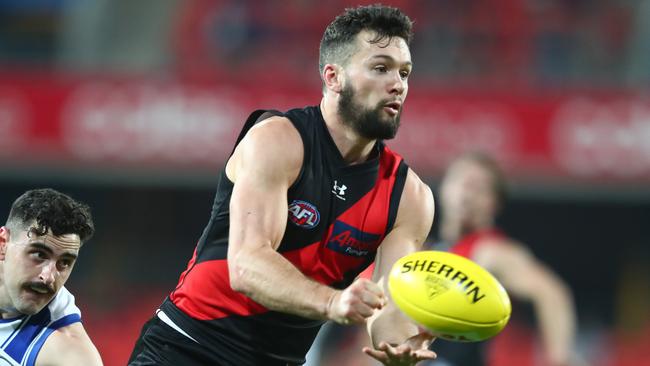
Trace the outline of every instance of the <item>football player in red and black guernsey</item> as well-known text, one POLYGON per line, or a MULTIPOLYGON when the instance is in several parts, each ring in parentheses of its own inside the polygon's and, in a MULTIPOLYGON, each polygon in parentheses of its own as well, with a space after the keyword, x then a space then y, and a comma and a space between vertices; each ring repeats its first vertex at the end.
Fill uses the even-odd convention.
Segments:
POLYGON ((412 69, 410 47, 412 21, 397 8, 375 5, 348 9, 327 27, 320 46, 320 74, 323 84, 323 97, 319 105, 284 112, 256 111, 249 117, 221 176, 211 216, 186 270, 182 273, 177 286, 143 330, 128 364, 133 365, 300 365, 321 325, 328 320, 341 324, 366 324, 374 346, 362 351, 387 365, 411 365, 436 356, 428 348, 434 336, 420 330, 399 312, 388 296, 386 282, 391 266, 398 258, 420 249, 431 228, 434 212, 433 194, 400 157, 381 142, 396 135, 412 69), (376 265, 372 280, 356 277, 374 261, 376 265))
MULTIPOLYGON (((449 165, 441 181, 440 192, 441 215, 440 228, 441 242, 434 245, 431 249, 446 250, 470 258, 493 274, 514 298, 532 303, 536 317, 542 348, 542 364, 552 366, 570 366, 584 365, 584 361, 575 353, 576 315, 570 289, 564 281, 546 265, 536 258, 526 246, 510 238, 496 226, 496 217, 505 199, 506 184, 504 176, 496 161, 487 155, 479 152, 468 152, 454 159, 449 165)), ((478 366, 486 364, 483 343, 467 343, 447 342, 442 340, 436 344, 441 354, 441 358, 426 365, 478 366)))

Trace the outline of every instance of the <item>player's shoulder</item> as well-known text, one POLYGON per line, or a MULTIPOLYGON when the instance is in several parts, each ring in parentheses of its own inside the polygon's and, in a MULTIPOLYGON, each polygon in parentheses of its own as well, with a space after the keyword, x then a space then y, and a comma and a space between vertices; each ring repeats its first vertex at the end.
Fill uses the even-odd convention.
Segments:
POLYGON ((275 111, 268 111, 262 114, 257 121, 246 133, 241 143, 247 148, 251 147, 268 151, 268 155, 284 157, 301 161, 306 145, 312 136, 318 136, 318 123, 313 123, 322 118, 320 110, 317 106, 310 106, 302 108, 295 108, 283 113, 275 111))
POLYGON ((419 206, 427 207, 434 205, 434 199, 432 191, 429 185, 424 182, 411 168, 408 168, 404 187, 403 198, 407 198, 407 202, 419 203, 419 206))
POLYGON ((74 323, 58 329, 52 332, 45 342, 36 360, 35 366, 56 365, 61 365, 98 366, 102 366, 101 356, 87 334, 81 323, 74 323), (60 352, 65 349, 65 354, 60 352))
POLYGON ((428 231, 433 220, 435 207, 433 195, 431 188, 409 167, 406 177, 404 187, 400 201, 396 223, 417 223, 424 225, 422 229, 428 231))
POLYGON ((237 181, 241 172, 261 174, 267 177, 271 176, 280 177, 286 176, 288 181, 294 181, 302 166, 304 151, 301 136, 288 118, 283 116, 271 116, 256 123, 246 134, 237 146, 226 166, 226 173, 233 182, 237 181))
POLYGON ((480 235, 477 239, 476 244, 476 248, 487 248, 484 250, 489 250, 503 252, 510 252, 527 253, 529 250, 524 244, 497 230, 488 230, 480 235))
POLYGON ((288 117, 280 115, 273 115, 258 122, 248 131, 247 136, 257 139, 264 139, 264 141, 268 143, 272 141, 283 142, 294 142, 300 140, 300 136, 298 131, 292 122, 288 117))
POLYGON ((76 305, 74 295, 68 291, 65 287, 62 287, 52 301, 48 305, 48 309, 50 313, 51 321, 59 322, 65 325, 80 321, 80 310, 76 305))
POLYGON ((50 313, 50 320, 47 326, 51 333, 43 338, 42 348, 38 352, 35 364, 36 366, 47 365, 88 365, 93 366, 102 364, 99 354, 85 331, 81 322, 81 316, 79 308, 75 305, 75 297, 64 287, 62 287, 47 308, 50 313), (61 353, 62 348, 66 350, 65 354, 61 353))
POLYGON ((507 266, 516 263, 527 263, 534 259, 531 251, 522 243, 507 236, 486 236, 477 242, 472 254, 472 259, 484 266, 488 268, 497 268, 500 266, 507 266))
POLYGON ((246 134, 240 144, 236 147, 236 152, 241 151, 255 154, 257 159, 277 159, 300 160, 302 157, 302 148, 301 137, 298 131, 290 120, 284 116, 271 116, 256 123, 246 134))

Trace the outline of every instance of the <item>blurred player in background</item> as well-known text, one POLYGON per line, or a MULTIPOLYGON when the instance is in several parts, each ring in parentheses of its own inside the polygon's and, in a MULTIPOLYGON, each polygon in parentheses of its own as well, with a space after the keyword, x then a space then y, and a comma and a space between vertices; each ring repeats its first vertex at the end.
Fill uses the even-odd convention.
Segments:
MULTIPOLYGON (((574 352, 576 329, 576 316, 570 289, 554 272, 542 263, 521 243, 516 242, 496 227, 495 221, 506 195, 506 184, 503 173, 495 161, 485 154, 474 152, 462 155, 450 163, 442 180, 439 193, 441 198, 440 242, 430 248, 436 250, 447 250, 471 259, 492 273, 503 285, 513 298, 532 302, 543 350, 544 366, 562 366, 579 364, 574 352)), ((440 349, 441 358, 428 364, 434 365, 473 366, 484 364, 482 343, 457 343, 441 340, 436 344, 440 349)))
POLYGON ((144 328, 130 359, 130 365, 300 365, 323 322, 330 320, 340 324, 367 324, 373 346, 362 349, 366 354, 388 365, 410 365, 436 356, 428 347, 433 338, 406 319, 386 296, 386 276, 396 259, 420 249, 432 225, 434 206, 431 191, 395 152, 390 151, 381 141, 396 136, 412 66, 409 45, 412 36, 410 19, 397 9, 378 5, 348 9, 327 27, 320 46, 320 75, 324 86, 320 105, 285 112, 255 111, 247 121, 220 180, 211 217, 186 271, 182 274, 177 287, 144 328), (355 278, 376 258, 374 281, 355 278))
MULTIPOLYGON (((552 366, 585 365, 574 352, 576 317, 571 294, 566 284, 548 268, 534 257, 524 245, 509 238, 495 226, 495 220, 506 196, 506 181, 497 163, 487 155, 479 153, 467 153, 451 162, 441 182, 440 191, 441 213, 440 242, 436 244, 425 244, 425 249, 450 251, 473 260, 495 275, 513 298, 532 302, 536 316, 543 347, 543 365, 552 366)), ((480 366, 486 363, 485 342, 466 343, 452 342, 441 339, 436 341, 435 347, 439 357, 435 360, 425 362, 421 365, 442 366, 480 366)), ((340 327, 330 326, 319 338, 320 349, 314 349, 308 366, 341 364, 340 360, 332 361, 336 356, 327 349, 349 347, 349 343, 367 344, 367 338, 360 334, 350 334, 340 327), (337 339, 344 339, 346 344, 339 344, 337 339)), ((368 278, 368 271, 361 275, 368 278)))
POLYGON ((0 332, 2 342, 0 353, 0 365, 31 365, 90 366, 103 365, 100 356, 80 321, 80 311, 75 305, 73 296, 64 286, 75 264, 80 248, 94 233, 94 226, 88 206, 52 189, 39 189, 26 192, 13 203, 5 226, 0 227, 0 332))

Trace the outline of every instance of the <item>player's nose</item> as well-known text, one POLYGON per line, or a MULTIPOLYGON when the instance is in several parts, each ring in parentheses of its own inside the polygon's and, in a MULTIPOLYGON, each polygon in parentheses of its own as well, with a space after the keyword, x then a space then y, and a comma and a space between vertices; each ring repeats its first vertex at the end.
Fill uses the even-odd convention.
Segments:
POLYGON ((404 78, 403 79, 399 72, 395 72, 394 71, 392 79, 391 77, 390 92, 392 94, 401 95, 405 93, 407 82, 404 78))
POLYGON ((51 286, 55 281, 58 271, 56 267, 56 263, 53 261, 43 266, 39 275, 39 279, 45 284, 49 286, 51 286))

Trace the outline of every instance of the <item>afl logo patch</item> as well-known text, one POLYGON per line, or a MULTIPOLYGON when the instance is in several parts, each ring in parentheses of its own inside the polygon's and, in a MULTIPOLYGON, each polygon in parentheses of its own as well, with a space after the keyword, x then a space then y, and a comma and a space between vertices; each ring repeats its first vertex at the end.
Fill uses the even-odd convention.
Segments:
POLYGON ((288 210, 289 212, 289 220, 296 225, 300 227, 311 229, 317 226, 320 220, 320 214, 315 206, 307 202, 298 200, 294 200, 289 206, 288 210))

